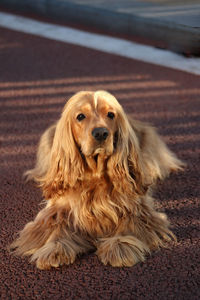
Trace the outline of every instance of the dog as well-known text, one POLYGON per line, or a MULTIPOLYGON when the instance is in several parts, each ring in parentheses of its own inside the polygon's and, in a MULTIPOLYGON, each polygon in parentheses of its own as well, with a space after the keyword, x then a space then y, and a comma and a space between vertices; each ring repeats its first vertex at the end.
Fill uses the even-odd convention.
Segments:
POLYGON ((35 168, 26 172, 27 180, 34 179, 42 189, 45 202, 45 206, 38 214, 34 220, 26 225, 12 244, 11 249, 16 255, 31 256, 31 262, 36 262, 36 266, 40 269, 48 269, 66 264, 72 264, 78 255, 94 251, 103 264, 115 267, 131 266, 145 259, 153 250, 166 246, 170 240, 176 239, 169 226, 166 214, 156 211, 153 204, 152 189, 158 180, 162 180, 173 171, 181 170, 184 165, 168 148, 154 128, 147 124, 128 118, 122 107, 113 95, 105 91, 82 91, 71 97, 66 104, 59 120, 45 131, 40 140, 35 168))

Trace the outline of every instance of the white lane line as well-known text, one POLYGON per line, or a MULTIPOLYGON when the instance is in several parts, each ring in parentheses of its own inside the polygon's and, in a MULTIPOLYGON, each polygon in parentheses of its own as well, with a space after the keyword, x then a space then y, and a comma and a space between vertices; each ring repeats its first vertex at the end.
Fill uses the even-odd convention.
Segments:
POLYGON ((0 26, 10 29, 55 40, 89 48, 137 60, 174 69, 188 72, 193 74, 200 75, 200 58, 187 58, 167 50, 161 50, 156 48, 135 43, 130 41, 98 34, 90 33, 68 27, 50 24, 11 14, 0 12, 0 26))

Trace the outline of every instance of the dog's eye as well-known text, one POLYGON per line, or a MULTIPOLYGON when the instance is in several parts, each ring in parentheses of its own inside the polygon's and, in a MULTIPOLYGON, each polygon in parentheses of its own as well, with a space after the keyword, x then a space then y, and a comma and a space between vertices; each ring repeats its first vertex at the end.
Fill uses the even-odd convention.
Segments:
POLYGON ((107 115, 108 117, 109 118, 113 120, 115 116, 114 113, 110 112, 109 111, 107 115))
POLYGON ((77 118, 78 121, 81 121, 87 117, 85 115, 81 113, 81 114, 78 115, 77 118))

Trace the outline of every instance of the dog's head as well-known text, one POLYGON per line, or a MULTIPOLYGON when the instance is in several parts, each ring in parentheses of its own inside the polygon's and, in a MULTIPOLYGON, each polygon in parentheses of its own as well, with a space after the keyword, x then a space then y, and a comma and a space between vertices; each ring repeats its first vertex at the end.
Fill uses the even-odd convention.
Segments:
POLYGON ((124 193, 132 195, 135 193, 144 194, 148 185, 158 178, 163 178, 173 169, 179 168, 180 163, 177 159, 167 148, 156 133, 156 131, 151 127, 135 121, 129 121, 123 109, 114 96, 107 92, 103 91, 92 92, 84 91, 76 94, 69 99, 57 124, 51 152, 50 164, 46 174, 41 180, 45 197, 48 198, 55 194, 63 194, 66 189, 75 187, 76 183, 85 181, 87 171, 87 180, 93 177, 95 168, 91 167, 97 165, 99 156, 101 156, 101 176, 108 176, 112 186, 122 194, 124 193))
POLYGON ((141 180, 141 173, 139 163, 138 141, 135 133, 130 125, 127 117, 123 109, 114 96, 107 92, 103 91, 92 92, 84 91, 76 94, 68 100, 63 110, 63 112, 57 124, 51 152, 51 160, 50 167, 43 181, 44 196, 49 197, 54 193, 62 193, 68 186, 73 187, 77 181, 84 181, 85 171, 87 167, 87 158, 92 158, 96 161, 99 154, 103 154, 107 163, 105 171, 116 184, 124 184, 124 181, 136 183, 136 178, 141 180))

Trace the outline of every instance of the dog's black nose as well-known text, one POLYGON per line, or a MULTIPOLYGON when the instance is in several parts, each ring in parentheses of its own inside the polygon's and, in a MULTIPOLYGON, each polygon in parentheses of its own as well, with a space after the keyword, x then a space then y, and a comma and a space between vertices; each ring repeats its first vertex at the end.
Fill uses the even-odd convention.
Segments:
POLYGON ((92 132, 92 136, 98 141, 101 141, 106 140, 107 136, 108 138, 109 132, 106 128, 102 127, 98 127, 100 128, 94 128, 92 132))

